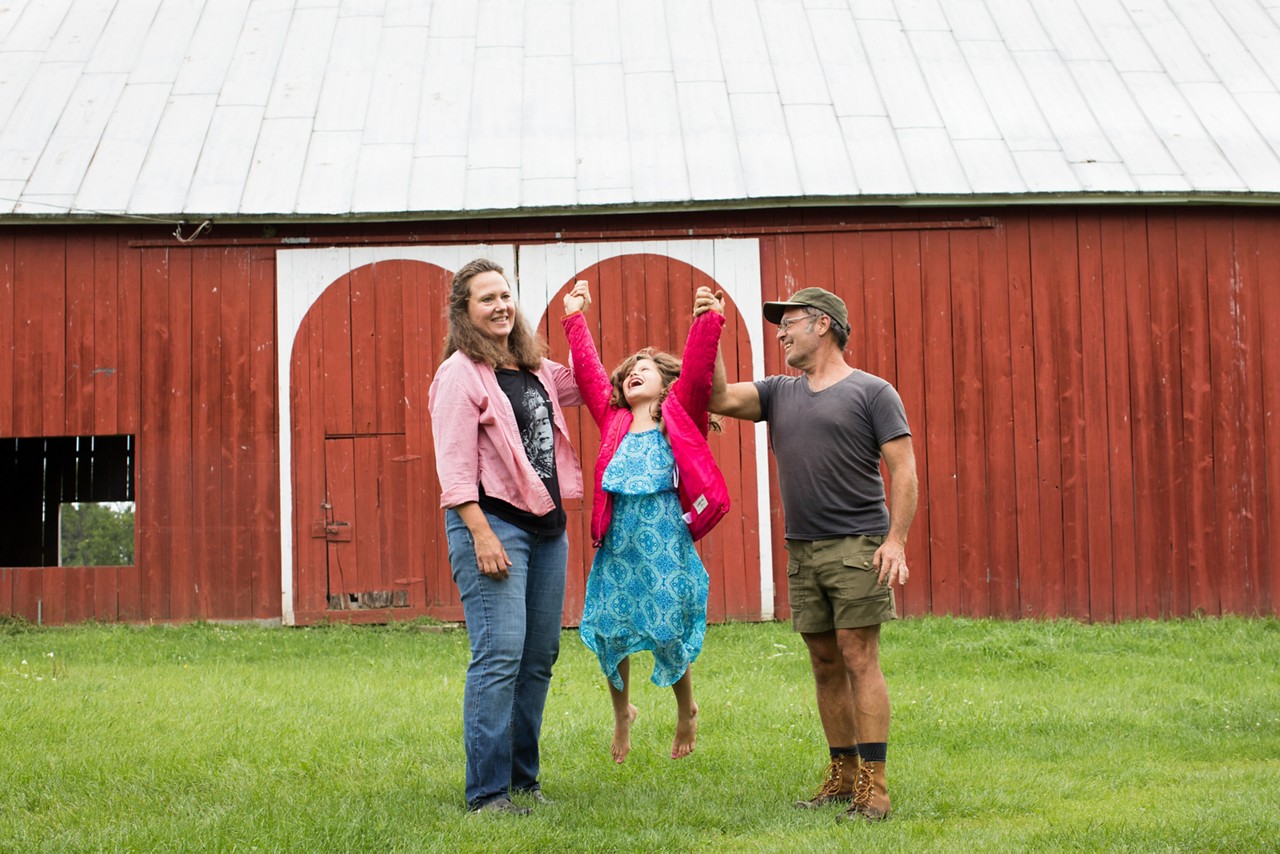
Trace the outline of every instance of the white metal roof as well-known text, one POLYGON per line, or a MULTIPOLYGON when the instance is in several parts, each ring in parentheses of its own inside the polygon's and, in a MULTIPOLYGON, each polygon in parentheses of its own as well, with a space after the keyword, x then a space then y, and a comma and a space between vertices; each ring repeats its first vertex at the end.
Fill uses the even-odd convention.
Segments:
POLYGON ((1080 199, 1280 201, 1280 0, 95 0, 0 0, 0 215, 4 220, 118 214, 222 218, 463 216, 493 213, 838 203, 941 204, 1080 199))

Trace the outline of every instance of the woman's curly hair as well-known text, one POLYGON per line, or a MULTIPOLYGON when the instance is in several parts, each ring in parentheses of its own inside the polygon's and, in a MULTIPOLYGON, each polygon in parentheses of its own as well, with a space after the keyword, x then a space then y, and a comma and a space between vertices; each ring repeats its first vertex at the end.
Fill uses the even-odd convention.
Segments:
POLYGON ((487 364, 491 367, 510 362, 530 371, 539 370, 548 347, 532 330, 518 306, 513 306, 512 327, 505 349, 477 329, 469 317, 470 281, 477 275, 487 272, 496 272, 505 277, 503 268, 495 262, 484 258, 478 258, 462 266, 455 274, 451 282, 447 315, 448 327, 445 339, 442 360, 459 350, 475 361, 487 364))

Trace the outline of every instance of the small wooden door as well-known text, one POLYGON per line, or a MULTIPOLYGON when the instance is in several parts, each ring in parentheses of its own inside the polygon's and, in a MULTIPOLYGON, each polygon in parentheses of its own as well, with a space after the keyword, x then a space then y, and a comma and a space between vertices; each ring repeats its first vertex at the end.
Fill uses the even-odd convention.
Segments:
POLYGON ((389 260, 360 267, 330 284, 305 316, 294 343, 291 376, 294 536, 296 563, 296 622, 306 623, 324 619, 382 621, 428 615, 455 620, 460 613, 449 571, 430 437, 427 391, 439 358, 450 271, 421 261, 389 260))

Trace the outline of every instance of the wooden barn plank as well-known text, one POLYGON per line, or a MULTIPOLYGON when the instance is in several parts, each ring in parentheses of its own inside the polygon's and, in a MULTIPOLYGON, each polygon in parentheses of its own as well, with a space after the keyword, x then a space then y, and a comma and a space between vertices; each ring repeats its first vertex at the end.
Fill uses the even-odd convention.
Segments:
POLYGON ((1060 617, 1066 613, 1063 571, 1064 513, 1062 490, 1062 455, 1064 450, 1061 431, 1059 354, 1056 345, 1058 323, 1062 322, 1060 290, 1066 287, 1056 274, 1054 214, 1036 211, 1030 218, 1031 295, 1036 387, 1036 424, 1040 518, 1039 589, 1028 592, 1039 602, 1038 613, 1050 617, 1060 617))
POLYGON ((40 374, 41 434, 46 435, 66 435, 66 355, 65 351, 66 329, 66 295, 59 296, 58 291, 65 289, 66 275, 66 243, 65 232, 57 231, 47 236, 42 234, 38 239, 40 245, 41 309, 37 316, 41 325, 40 374))
MULTIPOLYGON (((624 255, 619 258, 623 323, 621 334, 623 349, 621 358, 625 358, 645 347, 652 346, 661 351, 679 354, 679 346, 673 346, 670 341, 672 323, 663 324, 655 317, 652 333, 648 321, 646 302, 647 285, 642 255, 624 255)), ((606 371, 612 371, 617 362, 605 361, 606 371)))
POLYGON ((15 613, 13 609, 13 597, 14 577, 18 570, 10 568, 0 568, 0 615, 9 615, 15 613))
POLYGON ((1080 572, 1087 586, 1087 598, 1084 603, 1085 615, 1092 622, 1109 621, 1116 618, 1114 588, 1115 581, 1112 545, 1112 521, 1110 467, 1097 465, 1098 460, 1109 460, 1108 357, 1105 323, 1106 307, 1102 263, 1102 228, 1098 217, 1091 212, 1081 212, 1077 219, 1078 232, 1080 331, 1082 380, 1081 413, 1084 426, 1084 442, 1080 454, 1086 512, 1082 526, 1087 546, 1080 572))
POLYGON ((118 388, 120 380, 119 349, 119 270, 120 236, 117 230, 94 233, 92 240, 94 261, 93 353, 91 366, 93 410, 91 432, 100 435, 123 434, 118 422, 118 388))
POLYGON ((327 545, 328 596, 339 596, 359 593, 361 551, 357 543, 359 518, 356 501, 355 467, 358 461, 354 438, 326 438, 323 443, 326 502, 331 505, 330 520, 333 527, 341 531, 340 536, 330 536, 327 545))
POLYGON ((281 595, 280 505, 279 454, 276 401, 278 392, 276 374, 278 344, 275 329, 275 251, 270 246, 251 250, 249 266, 249 306, 250 366, 248 400, 241 403, 250 407, 249 432, 252 450, 251 478, 252 490, 251 514, 254 521, 250 533, 252 562, 251 566, 252 614, 255 618, 280 617, 282 608, 281 595))
MULTIPOLYGON (((989 575, 992 562, 989 556, 987 517, 990 512, 990 493, 986 478, 986 461, 990 446, 984 424, 986 390, 983 373, 980 261, 978 245, 979 232, 972 230, 958 230, 949 234, 951 287, 950 291, 953 350, 955 455, 955 487, 957 501, 959 590, 963 614, 974 617, 988 617, 992 612, 989 575)), ((941 238, 946 232, 926 232, 926 246, 941 238)))
POLYGON ((351 314, 352 306, 350 275, 345 275, 328 287, 318 301, 321 324, 321 358, 323 366, 318 400, 322 403, 324 418, 323 423, 325 435, 348 435, 355 432, 355 421, 351 371, 352 367, 351 314))
POLYGON ((1111 542, 1109 561, 1112 582, 1113 616, 1117 621, 1137 617, 1135 488, 1129 329, 1128 315, 1135 310, 1130 301, 1126 279, 1126 227, 1137 215, 1131 212, 1103 211, 1100 220, 1100 301, 1105 345, 1104 376, 1107 423, 1107 473, 1110 481, 1108 530, 1111 542))
POLYGON ((122 246, 117 259, 117 292, 118 302, 117 325, 118 352, 117 391, 117 427, 120 432, 136 435, 139 431, 139 414, 141 410, 141 299, 142 251, 122 245, 128 234, 121 233, 122 246))
POLYGON ((189 555, 174 558, 190 566, 194 613, 204 619, 224 615, 227 603, 220 599, 230 586, 224 571, 229 565, 223 549, 227 541, 222 512, 222 382, 221 339, 222 261, 230 249, 201 247, 191 251, 190 312, 190 418, 190 477, 193 549, 189 555))
POLYGON ((250 300, 251 294, 250 249, 228 249, 221 257, 221 283, 219 294, 220 389, 218 395, 221 415, 219 475, 220 489, 219 523, 223 559, 214 600, 218 616, 246 619, 253 617, 253 557, 251 529, 266 522, 255 518, 251 511, 255 487, 253 459, 254 437, 251 430, 251 373, 250 300))
POLYGON ((1157 570, 1159 608, 1156 617, 1188 614, 1187 533, 1188 525, 1186 491, 1189 485, 1185 469, 1183 425, 1182 368, 1179 320, 1178 269, 1178 239, 1175 216, 1169 211, 1150 211, 1146 230, 1149 256, 1151 313, 1156 374, 1152 379, 1156 386, 1151 417, 1155 423, 1156 472, 1154 478, 1157 484, 1161 527, 1167 538, 1157 553, 1168 558, 1168 566, 1157 570))
MULTIPOLYGON (((1261 322, 1259 360, 1261 367, 1261 408, 1264 413, 1262 438, 1265 448, 1280 448, 1280 222, 1271 219, 1260 228, 1257 240, 1259 311, 1261 322)), ((1266 551, 1262 555, 1265 568, 1261 573, 1262 589, 1259 594, 1260 611, 1273 614, 1280 610, 1280 454, 1267 453, 1264 473, 1265 495, 1267 511, 1262 520, 1263 526, 1269 532, 1266 551)))
POLYGON ((955 344, 952 333, 952 303, 949 243, 947 235, 905 233, 901 236, 894 234, 895 251, 894 268, 895 290, 919 287, 921 291, 922 332, 917 340, 924 342, 924 418, 922 443, 925 447, 926 475, 922 490, 928 505, 932 603, 936 614, 962 614, 966 603, 963 597, 959 547, 960 536, 957 488, 957 447, 955 397, 956 380, 953 367, 955 344), (920 253, 903 251, 908 245, 920 253))
POLYGON ((1164 558, 1170 547, 1168 507, 1169 474, 1161 465, 1159 432, 1168 420, 1161 413, 1162 368, 1157 362, 1158 345, 1151 291, 1153 251, 1150 246, 1147 231, 1148 218, 1144 215, 1126 219, 1123 224, 1124 244, 1124 276, 1131 399, 1134 500, 1134 557, 1133 570, 1137 616, 1150 618, 1168 614, 1167 590, 1162 594, 1161 575, 1170 569, 1164 558))
MULTIPOLYGON (((905 232, 894 235, 888 243, 879 236, 860 242, 865 286, 862 290, 862 310, 868 319, 883 314, 889 322, 867 320, 863 331, 854 326, 850 337, 861 335, 867 341, 865 354, 867 370, 892 382, 902 398, 912 433, 912 444, 916 460, 918 482, 926 487, 930 480, 929 458, 928 365, 925 349, 908 343, 922 341, 925 334, 925 301, 918 233, 905 232), (891 292, 885 292, 882 273, 883 261, 879 256, 887 250, 891 252, 891 292), (891 351, 879 356, 882 335, 891 335, 891 351)), ((898 589, 900 612, 911 615, 934 613, 938 605, 935 588, 937 565, 933 560, 931 544, 933 519, 927 492, 920 503, 907 547, 907 560, 915 580, 898 589)), ((893 490, 886 467, 882 465, 886 488, 893 490)))
POLYGON ((1042 521, 1039 497, 1039 457, 1037 449, 1037 388, 1031 257, 1031 234, 1029 214, 1021 213, 1007 220, 1007 261, 1012 367, 1014 453, 1018 531, 1018 578, 1019 614, 1023 617, 1044 615, 1041 526, 1042 521))
POLYGON ((376 431, 378 402, 376 393, 377 383, 376 323, 375 284, 377 274, 367 266, 353 271, 347 276, 350 290, 349 316, 350 320, 349 336, 350 340, 349 351, 329 352, 330 339, 326 339, 326 369, 332 364, 336 365, 346 357, 350 362, 343 372, 349 378, 352 415, 351 432, 361 435, 367 435, 376 431))
POLYGON ((430 562, 434 557, 431 536, 444 536, 436 527, 435 520, 438 515, 431 499, 439 493, 433 467, 427 462, 431 451, 428 419, 424 415, 430 379, 434 371, 430 351, 435 342, 427 339, 430 324, 420 314, 420 302, 430 302, 422 293, 426 286, 427 264, 407 264, 401 272, 399 317, 402 325, 399 337, 405 371, 404 382, 405 463, 409 471, 405 502, 406 525, 403 542, 409 562, 406 574, 417 582, 409 588, 409 605, 415 609, 426 609, 431 589, 430 562))
POLYGON ((51 624, 73 624, 82 622, 92 617, 93 592, 93 569, 83 566, 56 567, 57 573, 51 581, 60 587, 61 608, 55 613, 46 616, 46 623, 51 624))
MULTIPOLYGON (((725 532, 724 537, 738 536, 741 550, 740 566, 734 568, 742 577, 741 588, 735 597, 732 590, 727 605, 730 616, 759 620, 762 608, 760 567, 761 563, 757 490, 768 485, 756 483, 756 458, 755 429, 753 424, 735 419, 724 419, 722 432, 715 442, 724 449, 721 456, 732 460, 730 472, 735 477, 732 495, 737 508, 730 512, 737 522, 725 532)), ((749 339, 741 313, 732 301, 726 303, 726 330, 722 337, 730 342, 737 364, 736 374, 745 380, 752 378, 752 356, 749 339)))
POLYGON ((1087 618, 1089 597, 1086 478, 1088 465, 1085 458, 1083 382, 1081 360, 1082 344, 1077 222, 1074 211, 1050 216, 1051 245, 1044 259, 1049 266, 1046 281, 1052 290, 1047 304, 1054 315, 1051 321, 1053 335, 1045 341, 1052 347, 1057 375, 1057 428, 1060 480, 1062 549, 1054 579, 1061 578, 1061 606, 1065 614, 1081 619, 1087 618))
POLYGON ((1237 291, 1240 302, 1240 324, 1234 357, 1240 360, 1242 446, 1241 461, 1235 465, 1229 460, 1218 461, 1227 470, 1225 476, 1239 478, 1241 501, 1241 534, 1244 546, 1243 557, 1246 568, 1239 612, 1253 614, 1273 614, 1267 578, 1274 527, 1268 527, 1268 459, 1266 438, 1267 398, 1264 383, 1266 368, 1264 350, 1268 323, 1275 319, 1265 313, 1267 289, 1275 286, 1265 281, 1260 249, 1264 237, 1257 218, 1245 213, 1237 213, 1232 217, 1234 254, 1244 286, 1237 291))
POLYGON ((170 404, 173 385, 173 362, 169 355, 171 339, 169 277, 170 251, 158 249, 140 253, 139 305, 140 339, 141 344, 138 365, 147 365, 147 370, 140 372, 140 406, 136 455, 136 478, 138 541, 136 561, 140 571, 140 618, 167 620, 172 616, 169 581, 175 512, 175 485, 185 476, 171 460, 182 459, 170 455, 170 435, 173 431, 174 409, 170 404))
POLYGON ((1015 458, 1013 383, 1013 349, 1011 336, 1008 264, 1004 229, 987 229, 979 233, 977 239, 977 287, 980 293, 980 325, 983 421, 988 450, 982 455, 986 461, 986 514, 990 613, 994 616, 1009 619, 1019 615, 1017 488, 1015 458))
POLYGON ((171 617, 180 620, 199 617, 199 581, 192 552, 204 544, 195 537, 195 518, 192 504, 194 483, 198 464, 193 443, 193 408, 198 404, 192 399, 193 379, 193 285, 192 254, 186 251, 175 251, 171 254, 169 269, 169 346, 166 356, 171 362, 171 382, 166 401, 156 404, 169 406, 172 411, 171 429, 165 439, 165 463, 176 461, 177 476, 171 480, 170 498, 173 505, 173 536, 168 561, 171 617))
POLYGON ((64 374, 63 390, 66 397, 66 414, 65 427, 57 432, 69 435, 88 435, 93 433, 94 407, 94 316, 96 309, 93 243, 79 235, 70 237, 66 244, 65 303, 65 324, 63 332, 66 349, 64 355, 66 370, 64 374))
MULTIPOLYGON (((916 234, 894 234, 876 233, 867 235, 864 244, 864 300, 865 324, 863 332, 867 342, 867 371, 896 384, 895 321, 896 309, 894 298, 897 273, 896 257, 911 242, 919 242, 916 234)), ((910 250, 913 260, 903 260, 907 267, 900 272, 914 284, 919 275, 918 246, 910 250)), ((800 281, 788 293, 804 286, 800 281)))
POLYGON ((119 595, 121 571, 126 567, 94 567, 89 571, 90 575, 91 600, 87 619, 92 619, 98 622, 115 622, 121 619, 118 599, 119 595))
POLYGON ((407 368, 404 358, 402 277, 409 263, 384 264, 377 266, 377 282, 374 292, 376 334, 374 341, 376 387, 375 391, 376 429, 382 434, 405 433, 405 380, 407 368))
POLYGON ((41 321, 46 296, 43 290, 47 281, 61 281, 50 274, 46 258, 54 252, 50 237, 43 230, 32 234, 23 234, 15 240, 15 252, 13 274, 13 305, 14 315, 12 392, 13 396, 12 436, 44 436, 41 402, 45 364, 42 357, 44 325, 41 321))
MULTIPOLYGON (((13 232, 0 233, 0 436, 15 436, 15 414, 17 407, 15 396, 15 372, 17 327, 22 322, 16 312, 15 297, 15 241, 13 232)), ((7 612, 1 606, 0 613, 7 612)), ((4 600, 0 599, 0 607, 4 600)))
POLYGON ((1246 613, 1250 575, 1247 520, 1255 509, 1250 500, 1251 483, 1257 468, 1249 466, 1251 461, 1250 411, 1256 407, 1257 397, 1247 394, 1248 350, 1243 346, 1250 315, 1245 306, 1247 299, 1240 281, 1244 273, 1241 254, 1236 251, 1231 214, 1225 211, 1204 213, 1208 343, 1206 367, 1210 378, 1210 471, 1207 479, 1213 486, 1214 512, 1211 525, 1214 537, 1210 554, 1213 564, 1204 568, 1216 613, 1246 613))
MULTIPOLYGON (((116 604, 117 610, 115 619, 124 622, 136 622, 141 620, 141 575, 137 566, 138 552, 135 545, 134 565, 130 566, 117 568, 116 604)), ((135 543, 137 538, 135 526, 135 543)))
POLYGON ((43 623, 43 603, 44 581, 46 577, 45 568, 19 568, 13 570, 12 599, 13 597, 12 613, 32 623, 43 623))
POLYGON ((348 591, 360 593, 388 589, 383 573, 382 558, 384 553, 381 493, 383 484, 388 474, 384 469, 379 436, 358 436, 352 441, 353 467, 351 472, 352 496, 349 519, 352 523, 356 557, 356 575, 344 574, 344 580, 349 586, 348 591))
POLYGON ((385 434, 373 438, 378 461, 379 480, 377 493, 379 558, 377 564, 380 576, 376 589, 408 592, 412 586, 411 557, 406 550, 408 521, 407 504, 411 463, 405 459, 406 442, 404 434, 385 434))
POLYGON ((1197 216, 1178 216, 1176 225, 1177 301, 1180 349, 1182 393, 1183 470, 1187 475, 1186 490, 1187 581, 1185 609, 1176 612, 1215 615, 1221 612, 1216 586, 1223 571, 1234 573, 1235 566, 1220 564, 1221 552, 1217 534, 1211 521, 1217 517, 1213 468, 1212 378, 1210 360, 1210 313, 1206 258, 1206 237, 1203 217, 1197 216))

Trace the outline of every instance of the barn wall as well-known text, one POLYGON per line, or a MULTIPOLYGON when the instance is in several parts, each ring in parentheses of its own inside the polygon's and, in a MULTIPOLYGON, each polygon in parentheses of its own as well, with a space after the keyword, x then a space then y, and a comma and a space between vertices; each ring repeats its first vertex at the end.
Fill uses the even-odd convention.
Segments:
MULTIPOLYGON (((119 568, 0 568, 0 612, 44 621, 238 619, 280 616, 279 467, 276 427, 275 256, 282 235, 317 243, 588 240, 721 235, 759 237, 766 299, 811 283, 830 286, 849 302, 854 329, 850 361, 896 382, 914 428, 922 500, 908 549, 913 581, 899 596, 903 612, 1012 617, 1067 616, 1096 620, 1226 613, 1280 613, 1280 451, 1280 212, 1267 209, 1039 208, 932 212, 841 210, 530 220, 403 226, 293 226, 276 233, 227 227, 186 247, 158 227, 0 226, 0 437, 131 433, 137 437, 137 565, 119 568), (933 227, 944 218, 965 227, 933 227)), ((784 578, 774 537, 779 616, 786 616, 784 578)), ((777 349, 767 348, 766 370, 780 370, 777 349)))

